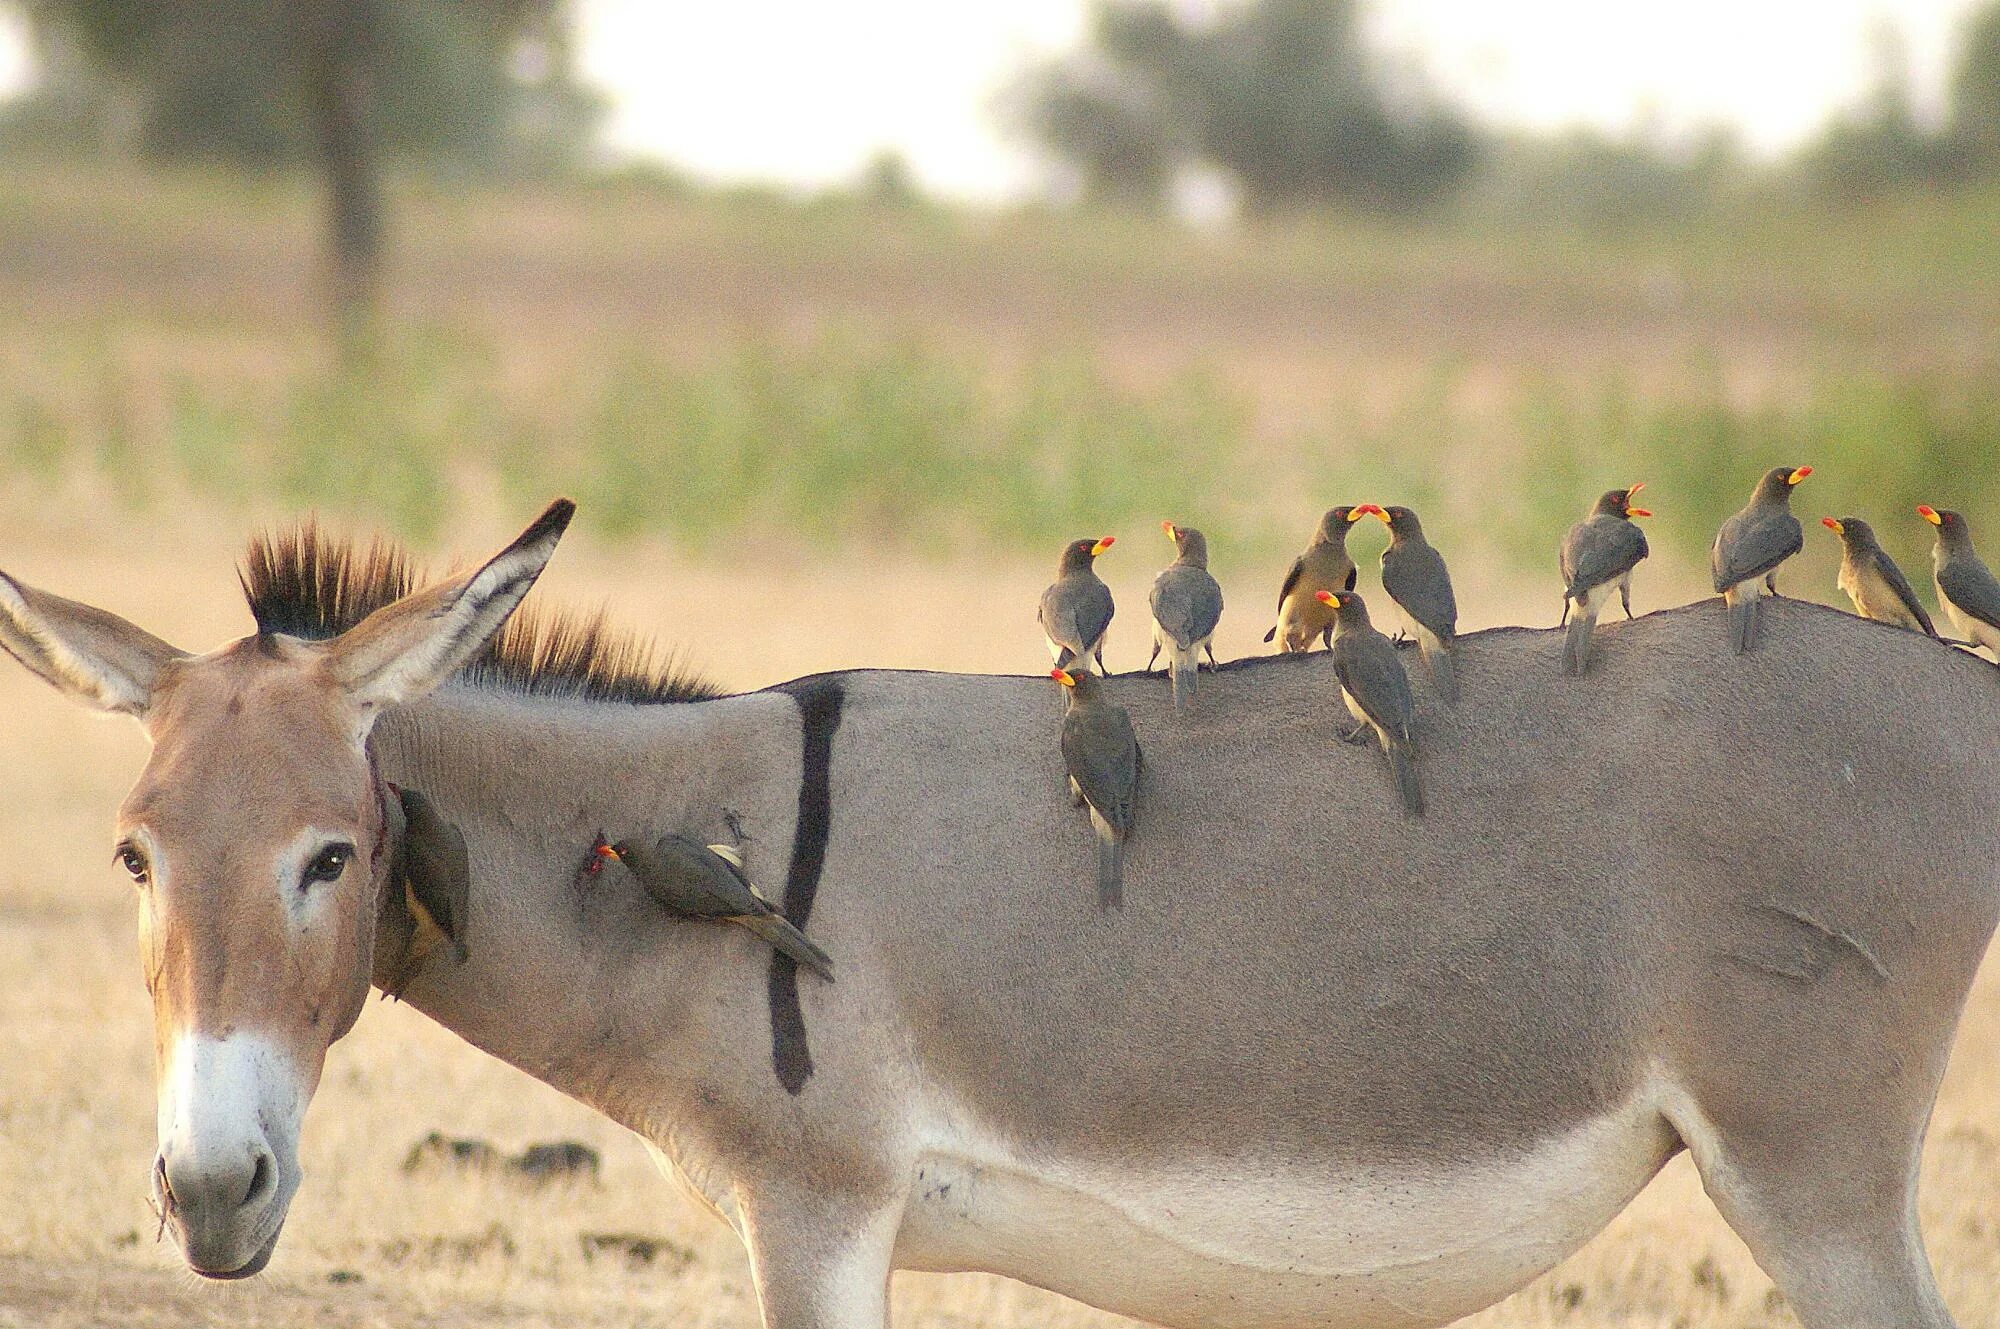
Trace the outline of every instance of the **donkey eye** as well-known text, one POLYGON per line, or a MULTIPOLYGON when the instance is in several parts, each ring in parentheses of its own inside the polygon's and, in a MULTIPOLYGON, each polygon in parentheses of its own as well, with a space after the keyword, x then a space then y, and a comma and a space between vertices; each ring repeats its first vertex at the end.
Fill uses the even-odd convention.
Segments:
POLYGON ((353 845, 343 842, 328 845, 321 849, 306 866, 302 879, 302 887, 335 881, 343 875, 355 852, 353 845))
POLYGON ((120 864, 137 884, 145 884, 149 876, 149 866, 145 858, 135 846, 129 843, 122 843, 116 849, 115 853, 120 864))

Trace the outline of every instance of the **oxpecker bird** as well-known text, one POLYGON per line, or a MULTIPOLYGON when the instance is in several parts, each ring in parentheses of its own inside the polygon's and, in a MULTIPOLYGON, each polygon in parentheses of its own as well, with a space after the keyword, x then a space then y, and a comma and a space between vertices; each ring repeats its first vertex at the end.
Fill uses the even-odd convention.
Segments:
POLYGON ((1630 519, 1653 515, 1648 509, 1631 507, 1631 497, 1644 486, 1636 483, 1628 488, 1609 490, 1598 499, 1584 519, 1570 528, 1559 550, 1559 568, 1565 582, 1563 621, 1568 625, 1563 654, 1563 673, 1578 676, 1586 672, 1595 623, 1615 586, 1626 614, 1631 619, 1630 582, 1633 569, 1650 554, 1646 536, 1630 519))
POLYGON ((1859 616, 1917 631, 1934 638, 1938 636, 1932 620, 1900 568, 1881 547, 1869 523, 1857 517, 1822 518, 1822 524, 1839 536, 1844 547, 1836 585, 1849 596, 1859 616))
POLYGON ((1803 530, 1788 506, 1792 488, 1813 472, 1811 466, 1773 468, 1762 477, 1748 505, 1724 521, 1710 553, 1714 587, 1729 606, 1732 641, 1736 654, 1744 654, 1756 647, 1759 601, 1766 593, 1776 594, 1775 570, 1803 547, 1803 530))
POLYGON ((1342 737, 1359 743, 1372 728, 1388 760, 1404 806, 1413 816, 1424 813, 1424 800, 1416 769, 1413 727, 1414 705, 1408 680, 1394 644, 1372 626, 1364 601, 1355 592, 1320 592, 1320 601, 1337 615, 1331 651, 1345 706, 1358 723, 1356 729, 1342 737))
POLYGON ((1453 659, 1457 608, 1452 583, 1442 555, 1426 541, 1418 516, 1406 506, 1372 506, 1372 511, 1390 528, 1391 543, 1382 555, 1382 582, 1385 591, 1403 612, 1443 700, 1456 707, 1458 694, 1453 659))
POLYGON ((1103 670, 1102 643, 1115 609, 1110 589, 1094 572, 1094 560, 1114 544, 1114 537, 1106 536, 1096 540, 1075 540, 1066 545, 1060 560, 1056 579, 1043 593, 1038 614, 1055 666, 1061 668, 1095 659, 1099 671, 1103 670))
POLYGON ((1060 741, 1070 791, 1077 804, 1088 807, 1098 842, 1098 892, 1101 907, 1122 907, 1123 844, 1132 829, 1134 797, 1142 757, 1128 712, 1105 699, 1099 677, 1086 671, 1057 668, 1050 675, 1065 688, 1066 706, 1060 741))
POLYGON ((1207 569, 1207 546, 1201 531, 1165 521, 1162 527, 1178 549, 1176 560, 1158 575, 1151 590, 1150 603, 1154 621, 1154 651, 1147 668, 1151 670, 1162 649, 1166 649, 1174 702, 1177 708, 1191 704, 1195 696, 1200 653, 1206 653, 1212 667, 1216 664, 1211 641, 1224 606, 1221 588, 1207 569))
POLYGON ((1938 596, 1961 637, 1974 646, 1984 645, 2000 657, 2000 584, 1975 551, 1965 519, 1956 511, 1931 509, 1928 505, 1919 507, 1917 512, 1937 528, 1934 552, 1934 576, 1938 596))
POLYGON ((741 925, 777 950, 831 982, 834 964, 826 952, 809 940, 753 887, 745 872, 741 856, 729 845, 708 845, 670 833, 650 845, 632 839, 598 847, 596 853, 608 860, 623 863, 652 899, 672 913, 686 918, 729 922, 741 925))
POLYGON ((1375 511, 1371 504, 1337 506, 1324 513, 1310 545, 1293 561, 1279 594, 1276 625, 1262 638, 1267 644, 1277 638, 1282 652, 1305 652, 1316 635, 1329 644, 1335 615, 1317 597, 1320 591, 1353 590, 1358 572, 1346 549, 1346 538, 1353 522, 1375 511))

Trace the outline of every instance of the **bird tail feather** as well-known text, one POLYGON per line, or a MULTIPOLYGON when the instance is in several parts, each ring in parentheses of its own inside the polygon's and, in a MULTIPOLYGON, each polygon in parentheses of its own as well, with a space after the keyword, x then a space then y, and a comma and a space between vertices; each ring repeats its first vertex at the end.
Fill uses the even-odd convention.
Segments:
POLYGON ((1420 816, 1424 814, 1424 798, 1413 755, 1407 745, 1400 743, 1388 745, 1386 751, 1404 807, 1413 815, 1420 816))
POLYGON ((1449 706, 1455 708, 1459 702, 1452 647, 1428 632, 1423 632, 1420 643, 1421 653, 1442 699, 1449 706))
POLYGON ((1567 625, 1563 656, 1563 671, 1565 675, 1580 676, 1587 672, 1595 619, 1579 606, 1567 625))
POLYGON ((1093 811, 1093 819, 1098 841, 1098 891, 1100 906, 1107 909, 1122 908, 1122 845, 1110 825, 1093 811))
POLYGON ((1195 649, 1181 647, 1177 642, 1169 646, 1169 673, 1171 678, 1173 699, 1176 709, 1184 709, 1193 704, 1197 689, 1198 657, 1195 649))
POLYGON ((774 913, 738 919, 744 926, 801 966, 810 969, 829 982, 833 980, 833 962, 830 956, 781 915, 774 913))
POLYGON ((1742 655, 1754 650, 1757 641, 1760 598, 1757 588, 1737 585, 1726 598, 1729 603, 1731 633, 1735 654, 1742 655))

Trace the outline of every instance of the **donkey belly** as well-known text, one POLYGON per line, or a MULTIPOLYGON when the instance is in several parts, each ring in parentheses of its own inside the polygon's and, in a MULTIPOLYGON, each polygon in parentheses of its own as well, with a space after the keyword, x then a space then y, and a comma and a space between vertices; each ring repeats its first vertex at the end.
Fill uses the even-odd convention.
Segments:
POLYGON ((978 1270, 1007 1275, 1104 1309, 1180 1329, 1270 1329, 1306 1325, 1396 1329, 1446 1324, 1502 1298, 1577 1249, 1615 1216, 1678 1148, 1677 1137, 1650 1105, 1638 1105, 1561 1132, 1524 1151, 1446 1163, 1334 1168, 1308 1160, 1199 1160, 1171 1155, 1122 1165, 1047 1159, 985 1139, 932 1149, 922 1160, 896 1251, 898 1267, 939 1271, 978 1270))

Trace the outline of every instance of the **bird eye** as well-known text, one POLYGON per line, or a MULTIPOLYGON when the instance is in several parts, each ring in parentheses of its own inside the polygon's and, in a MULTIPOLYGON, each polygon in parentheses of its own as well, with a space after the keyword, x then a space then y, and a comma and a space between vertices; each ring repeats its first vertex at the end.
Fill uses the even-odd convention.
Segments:
POLYGON ((328 845, 321 849, 308 864, 303 875, 301 885, 307 887, 317 884, 333 882, 343 875, 354 853, 354 848, 350 843, 341 842, 328 845))
POLYGON ((114 853, 118 861, 136 884, 145 885, 149 877, 149 866, 143 854, 130 842, 118 845, 114 853))

